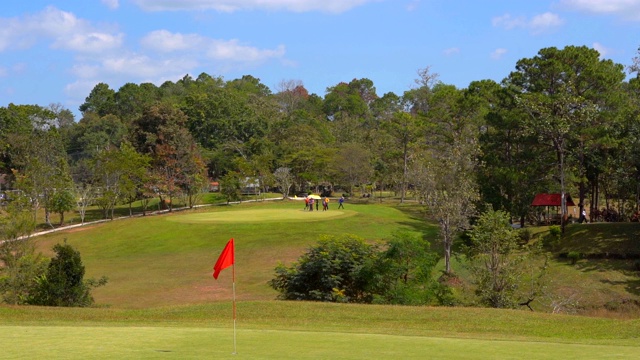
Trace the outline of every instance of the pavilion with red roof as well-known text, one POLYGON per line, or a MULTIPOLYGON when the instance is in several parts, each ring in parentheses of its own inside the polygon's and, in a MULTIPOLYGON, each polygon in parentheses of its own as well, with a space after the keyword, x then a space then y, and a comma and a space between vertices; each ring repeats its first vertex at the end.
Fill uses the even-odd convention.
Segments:
MULTIPOLYGON (((559 212, 561 205, 561 200, 562 198, 560 193, 554 193, 550 194, 544 193, 536 194, 531 206, 539 207, 543 206, 547 207, 547 211, 543 215, 542 221, 546 223, 560 223, 561 212, 559 212), (550 215, 548 207, 556 207, 556 214, 550 215)), ((575 207, 575 204, 569 194, 566 194, 566 207, 575 207)))

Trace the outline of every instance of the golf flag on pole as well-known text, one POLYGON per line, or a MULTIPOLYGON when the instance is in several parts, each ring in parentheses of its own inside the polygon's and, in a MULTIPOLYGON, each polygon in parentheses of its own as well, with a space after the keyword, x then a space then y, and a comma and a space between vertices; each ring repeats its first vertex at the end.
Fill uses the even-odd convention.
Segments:
POLYGON ((233 266, 233 314, 233 354, 236 354, 236 305, 235 282, 235 271, 234 240, 235 239, 231 238, 226 245, 219 257, 213 269, 214 270, 213 277, 217 280, 219 273, 226 268, 230 266, 233 266))
POLYGON ((235 261, 234 256, 234 240, 235 239, 231 238, 226 245, 224 249, 220 255, 214 267, 213 277, 217 280, 220 272, 226 268, 233 265, 235 261))

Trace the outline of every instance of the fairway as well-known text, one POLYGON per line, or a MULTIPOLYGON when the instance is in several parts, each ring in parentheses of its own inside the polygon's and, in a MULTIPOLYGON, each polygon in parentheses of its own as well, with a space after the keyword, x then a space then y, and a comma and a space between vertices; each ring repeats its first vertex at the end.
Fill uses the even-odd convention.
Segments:
POLYGON ((531 359, 631 359, 640 356, 639 348, 630 346, 573 344, 530 341, 510 341, 475 339, 322 332, 242 329, 237 332, 237 354, 233 355, 233 333, 231 329, 180 327, 47 326, 0 326, 4 338, 0 342, 4 358, 99 359, 277 359, 504 359, 526 358, 531 359))
POLYGON ((200 224, 210 223, 263 222, 302 221, 306 222, 311 221, 322 221, 356 214, 352 211, 335 210, 323 211, 306 211, 302 209, 248 209, 244 210, 215 212, 198 213, 169 217, 166 219, 173 222, 200 224))
POLYGON ((308 212, 300 202, 283 201, 224 206, 96 224, 81 231, 71 230, 47 234, 37 238, 39 249, 50 249, 54 244, 66 241, 79 249, 90 277, 109 276, 109 284, 93 291, 97 303, 95 308, 58 308, 15 306, 0 306, 0 358, 49 359, 361 359, 603 359, 625 359, 640 358, 638 339, 640 324, 637 320, 604 319, 514 310, 494 309, 294 302, 275 300, 278 294, 268 284, 279 261, 290 264, 323 235, 354 234, 368 240, 388 239, 396 229, 404 229, 434 240, 438 229, 420 218, 412 207, 348 204, 347 209, 308 212), (212 265, 230 237, 236 239, 235 285, 231 271, 223 271, 218 281, 211 278, 212 265), (233 356, 232 290, 237 288, 237 354, 233 356))

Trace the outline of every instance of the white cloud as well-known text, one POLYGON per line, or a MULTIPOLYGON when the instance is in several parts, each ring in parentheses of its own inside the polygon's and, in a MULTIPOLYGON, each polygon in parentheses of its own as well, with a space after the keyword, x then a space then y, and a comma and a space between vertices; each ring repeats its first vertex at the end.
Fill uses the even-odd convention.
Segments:
POLYGON ((519 28, 527 29, 533 33, 537 34, 549 31, 559 27, 564 24, 564 21, 558 14, 547 12, 542 14, 536 15, 530 19, 522 16, 515 17, 510 14, 506 14, 492 19, 492 25, 495 27, 501 27, 508 30, 519 28))
POLYGON ((530 29, 535 33, 539 33, 562 26, 564 22, 557 14, 546 12, 546 13, 534 16, 529 23, 530 29))
POLYGON ((120 47, 122 43, 123 34, 116 34, 94 28, 89 22, 78 18, 73 14, 50 6, 38 13, 17 18, 0 18, 0 51, 11 49, 26 49, 41 41, 50 41, 51 48, 65 49, 77 52, 100 52, 120 47))
POLYGON ((177 58, 165 59, 160 59, 142 54, 127 54, 125 55, 108 57, 96 62, 89 62, 81 64, 77 64, 71 69, 72 74, 81 79, 87 80, 105 78, 153 79, 162 76, 168 72, 176 72, 184 74, 195 68, 199 65, 198 61, 190 58, 188 59, 177 58))
POLYGON ((507 49, 502 48, 498 48, 491 53, 490 57, 495 60, 498 60, 502 58, 508 51, 507 49))
POLYGON ((158 30, 150 33, 141 39, 141 44, 146 48, 161 52, 170 52, 191 49, 195 49, 202 46, 206 39, 200 35, 194 34, 190 34, 184 35, 180 33, 171 33, 166 30, 158 30))
POLYGON ((321 12, 340 13, 365 4, 382 0, 326 0, 322 1, 312 0, 160 0, 134 0, 132 1, 145 11, 165 11, 188 10, 214 10, 222 12, 230 12, 242 10, 268 10, 275 11, 280 10, 296 12, 323 11, 321 12))
POLYGON ((449 56, 455 55, 459 53, 460 53, 460 49, 456 47, 454 47, 446 49, 443 51, 444 55, 449 56))
POLYGON ((213 59, 222 60, 232 60, 238 62, 251 62, 249 63, 262 62, 271 58, 280 58, 284 56, 285 52, 285 48, 282 44, 275 49, 260 49, 253 47, 242 45, 236 40, 224 41, 214 40, 209 45, 207 52, 207 56, 213 59))
POLYGON ((103 4, 104 4, 111 9, 115 9, 119 8, 119 0, 101 0, 103 4))
POLYGON ((595 14, 616 15, 620 16, 626 19, 636 20, 640 20, 640 0, 562 0, 560 4, 565 8, 577 11, 582 11, 595 14))
MULTIPOLYGON (((75 63, 68 68, 68 73, 71 79, 64 90, 70 97, 81 102, 94 85, 100 82, 116 83, 137 82, 150 82, 160 85, 161 81, 181 79, 185 74, 203 71, 220 74, 233 70, 250 68, 271 60, 278 60, 286 67, 288 60, 284 58, 286 51, 284 44, 270 48, 261 48, 236 40, 215 39, 193 33, 185 34, 161 30, 151 32, 139 40, 141 44, 137 50, 123 47, 125 35, 108 27, 98 26, 69 12, 62 11, 54 7, 48 7, 40 12, 13 18, 0 18, 0 51, 23 49, 43 45, 55 50, 66 50, 71 52, 75 63)), ((15 76, 19 71, 26 72, 27 68, 19 69, 5 65, 0 70, 0 76, 15 76)), ((118 5, 117 0, 109 4, 118 5)))
POLYGON ((611 49, 608 48, 601 44, 597 42, 596 42, 594 43, 593 43, 592 47, 600 53, 600 58, 604 58, 605 57, 609 54, 611 53, 611 49))
POLYGON ((272 58, 282 58, 285 53, 285 47, 281 45, 274 49, 262 49, 242 44, 237 40, 227 40, 213 39, 201 36, 197 34, 190 34, 172 33, 166 30, 158 30, 150 33, 141 40, 143 47, 162 53, 182 52, 187 51, 191 53, 191 56, 217 60, 226 60, 241 63, 257 63, 265 61, 272 58))
POLYGON ((123 34, 112 35, 110 34, 93 32, 93 33, 80 34, 76 33, 66 37, 58 39, 52 44, 52 48, 63 48, 79 52, 84 52, 99 53, 111 49, 116 49, 121 47, 123 40, 123 34))
POLYGON ((513 17, 509 13, 501 16, 492 18, 492 25, 495 27, 502 27, 508 30, 515 28, 522 27, 526 27, 527 23, 524 17, 513 17))

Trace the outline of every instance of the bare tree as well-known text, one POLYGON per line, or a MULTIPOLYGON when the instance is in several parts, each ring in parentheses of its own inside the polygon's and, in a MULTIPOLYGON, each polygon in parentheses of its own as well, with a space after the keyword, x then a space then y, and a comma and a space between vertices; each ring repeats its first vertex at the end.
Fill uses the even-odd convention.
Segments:
POLYGON ((282 108, 285 112, 289 113, 297 108, 301 102, 305 100, 308 96, 308 92, 305 88, 301 80, 282 80, 277 86, 277 92, 276 96, 282 108))
POLYGON ((96 196, 96 192, 94 187, 90 184, 85 184, 83 185, 76 185, 75 189, 76 191, 76 202, 78 211, 81 219, 81 223, 84 224, 87 207, 92 203, 96 196))
POLYGON ((280 167, 274 172, 274 176, 277 184, 281 189, 283 194, 283 199, 288 197, 290 189, 293 184, 294 178, 291 173, 291 169, 287 167, 280 167))

